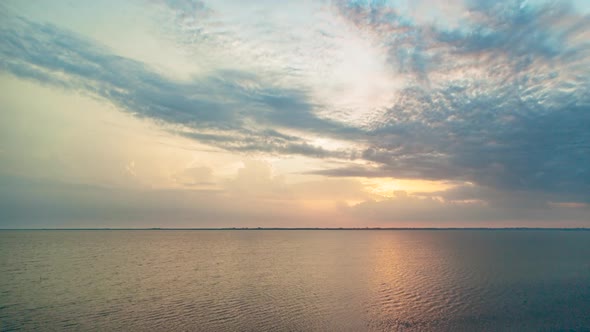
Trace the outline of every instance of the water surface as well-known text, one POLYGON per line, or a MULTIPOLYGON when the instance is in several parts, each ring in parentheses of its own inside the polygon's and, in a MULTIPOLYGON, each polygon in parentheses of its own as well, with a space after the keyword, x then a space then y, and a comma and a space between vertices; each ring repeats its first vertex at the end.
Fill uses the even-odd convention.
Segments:
POLYGON ((520 331, 590 330, 590 231, 485 231, 481 230, 417 231, 175 231, 171 230, 103 231, 73 231, 0 231, 0 331, 18 330, 233 331, 422 331, 426 330, 447 331, 509 330, 520 331))

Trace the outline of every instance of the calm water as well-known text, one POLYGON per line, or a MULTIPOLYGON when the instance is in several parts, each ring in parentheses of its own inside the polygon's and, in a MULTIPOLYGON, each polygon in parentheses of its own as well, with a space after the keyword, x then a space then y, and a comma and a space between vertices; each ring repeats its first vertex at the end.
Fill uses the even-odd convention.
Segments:
POLYGON ((78 330, 133 331, 155 330, 226 331, 476 331, 512 330, 517 331, 590 330, 590 232, 586 231, 0 231, 0 330, 78 330))

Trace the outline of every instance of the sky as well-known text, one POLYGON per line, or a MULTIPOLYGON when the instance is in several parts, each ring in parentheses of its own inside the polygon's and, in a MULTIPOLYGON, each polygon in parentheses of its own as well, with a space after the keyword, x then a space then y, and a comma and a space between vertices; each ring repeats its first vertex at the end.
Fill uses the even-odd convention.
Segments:
POLYGON ((120 1, 6 0, 0 4, 0 228, 109 227, 590 227, 590 2, 530 0, 257 1, 141 0, 120 1))

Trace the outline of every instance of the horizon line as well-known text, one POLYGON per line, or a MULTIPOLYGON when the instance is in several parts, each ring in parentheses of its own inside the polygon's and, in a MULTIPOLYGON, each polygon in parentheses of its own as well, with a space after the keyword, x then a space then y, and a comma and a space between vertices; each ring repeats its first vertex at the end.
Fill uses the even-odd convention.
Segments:
POLYGON ((520 227, 515 227, 150 227, 128 228, 106 227, 97 227, 81 228, 77 227, 71 228, 0 228, 0 231, 41 230, 53 230, 57 231, 62 230, 153 230, 196 230, 205 231, 226 230, 233 231, 246 230, 250 231, 263 230, 577 230, 590 231, 589 227, 520 227))

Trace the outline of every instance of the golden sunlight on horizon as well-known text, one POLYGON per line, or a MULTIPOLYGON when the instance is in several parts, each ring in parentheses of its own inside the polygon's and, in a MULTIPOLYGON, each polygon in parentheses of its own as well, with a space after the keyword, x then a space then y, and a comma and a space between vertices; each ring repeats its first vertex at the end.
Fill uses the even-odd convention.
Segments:
POLYGON ((367 192, 384 198, 392 198, 398 195, 398 193, 403 192, 407 194, 432 193, 445 191, 457 186, 458 184, 447 181, 439 181, 416 179, 384 178, 366 178, 361 180, 367 192))

